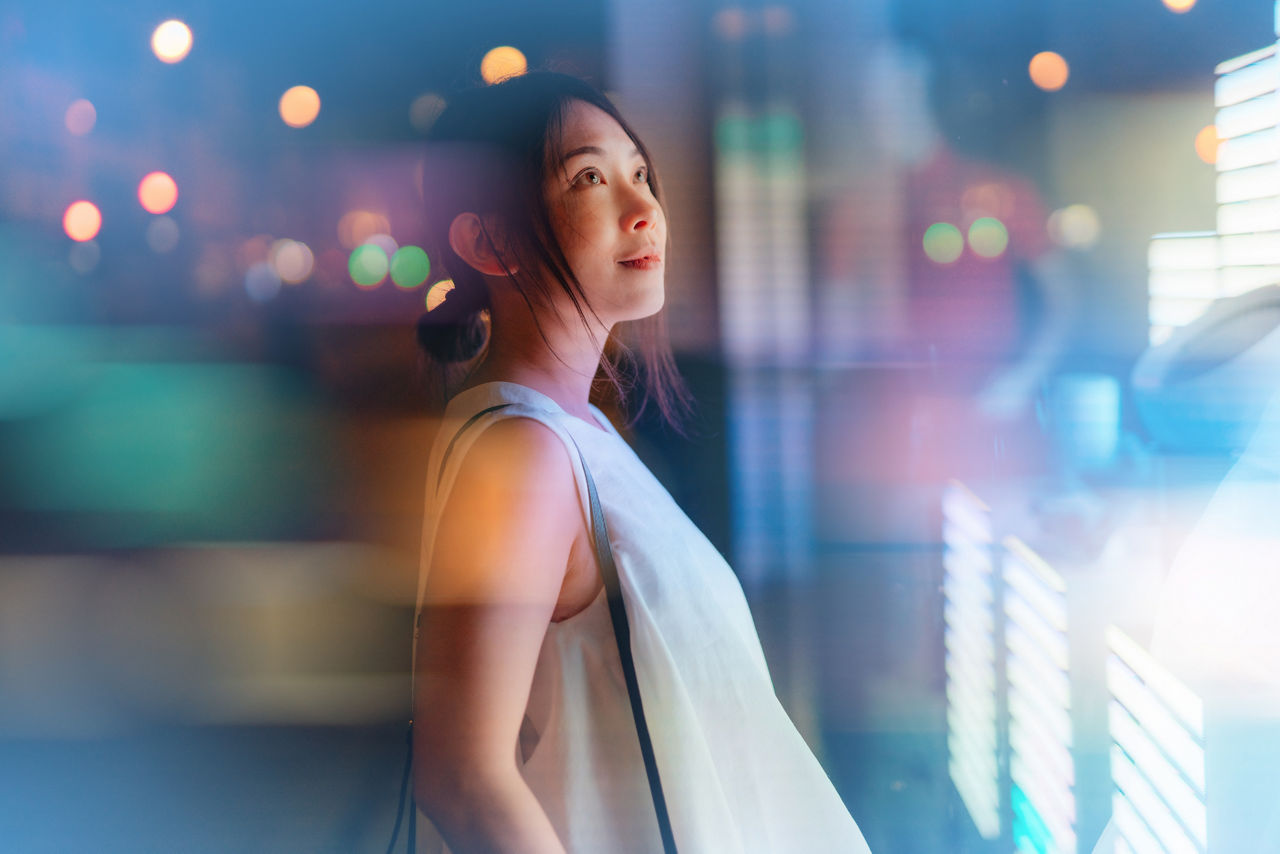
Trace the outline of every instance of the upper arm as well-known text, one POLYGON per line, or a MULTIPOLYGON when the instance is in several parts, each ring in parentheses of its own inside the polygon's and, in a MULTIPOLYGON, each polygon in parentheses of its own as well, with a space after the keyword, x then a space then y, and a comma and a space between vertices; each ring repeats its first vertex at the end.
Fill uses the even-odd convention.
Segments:
POLYGON ((572 462, 562 441, 547 427, 531 419, 513 418, 493 424, 478 437, 463 460, 439 519, 427 580, 417 651, 414 704, 416 765, 423 785, 429 786, 431 770, 492 769, 512 762, 539 650, 560 591, 575 534, 582 524, 572 462))

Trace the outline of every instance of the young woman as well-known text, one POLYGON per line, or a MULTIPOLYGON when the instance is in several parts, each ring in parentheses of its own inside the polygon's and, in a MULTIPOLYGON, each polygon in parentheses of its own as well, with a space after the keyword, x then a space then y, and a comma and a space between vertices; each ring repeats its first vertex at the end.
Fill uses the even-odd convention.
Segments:
MULTIPOLYGON (((415 802, 428 819, 419 850, 442 841, 455 852, 661 852, 659 828, 594 542, 588 471, 603 511, 630 628, 629 647, 674 839, 681 852, 862 852, 867 846, 827 777, 776 699, 745 598, 732 570, 590 401, 593 390, 623 382, 611 337, 617 324, 654 317, 663 306, 668 234, 654 170, 644 147, 608 100, 582 81, 558 74, 532 73, 454 98, 433 128, 424 183, 436 253, 456 283, 444 303, 422 317, 417 331, 431 370, 469 369, 448 401, 430 460, 415 649, 413 776, 415 802)), ((651 333, 639 359, 649 397, 665 415, 677 417, 685 399, 669 353, 651 333)))

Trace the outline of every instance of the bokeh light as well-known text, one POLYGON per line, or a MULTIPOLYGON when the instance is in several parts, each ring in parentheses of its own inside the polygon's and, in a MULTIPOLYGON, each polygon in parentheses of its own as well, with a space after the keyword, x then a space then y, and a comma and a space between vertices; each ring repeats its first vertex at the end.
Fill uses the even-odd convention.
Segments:
POLYGON ((1216 164, 1220 140, 1216 126, 1211 124, 1198 131, 1195 140, 1195 150, 1200 159, 1209 164, 1216 164))
POLYGON ((77 136, 85 135, 91 131, 96 123, 96 109, 88 99, 78 99, 69 105, 64 117, 65 126, 70 133, 77 136))
POLYGON ((353 250, 348 260, 348 271, 353 282, 360 287, 369 289, 377 287, 387 276, 389 265, 387 254, 381 247, 373 244, 364 244, 353 250))
POLYGON ((426 294, 425 305, 427 311, 433 310, 444 302, 448 294, 454 287, 454 282, 450 279, 445 279, 436 283, 429 288, 426 294))
POLYGON ((1031 80, 1039 88, 1046 91, 1058 91, 1067 83, 1069 76, 1069 65, 1061 55, 1051 51, 1043 51, 1035 55, 1030 61, 1028 69, 1031 80))
POLYGON ((313 88, 303 85, 299 85, 289 88, 281 97, 279 103, 279 112, 282 119, 289 126, 295 128, 306 127, 315 121, 320 110, 321 102, 318 94, 313 88))
POLYGON ((390 274, 394 283, 401 288, 414 288, 424 284, 430 272, 430 263, 427 253, 418 246, 408 245, 397 250, 392 257, 390 263, 390 274))
POLYGON ((410 121, 413 127, 420 132, 426 133, 447 105, 445 99, 436 93, 428 92, 417 97, 410 106, 409 115, 410 121))
POLYGON ((146 240, 151 249, 158 253, 166 253, 173 250, 177 246, 180 235, 179 225, 171 218, 166 216, 159 216, 149 223, 146 234, 146 240))
POLYGON ((189 27, 181 21, 175 19, 163 22, 154 30, 151 40, 152 50, 161 61, 171 64, 179 62, 187 56, 191 50, 193 39, 192 33, 189 27))
POLYGON ((968 231, 968 243, 974 253, 984 258, 993 259, 1002 255, 1008 246, 1009 238, 1007 229, 999 219, 992 217, 981 217, 973 222, 968 231))
POLYGON ((93 240, 73 244, 70 250, 68 258, 69 265, 78 273, 85 274, 90 272, 97 266, 101 254, 99 245, 93 240))
POLYGON ((385 215, 365 210, 352 210, 343 215, 339 221, 337 229, 339 241, 344 248, 352 250, 364 243, 371 236, 378 233, 390 233, 390 222, 385 215))
POLYGON ((782 5, 765 6, 761 11, 761 19, 764 31, 768 34, 774 36, 780 36, 791 32, 795 24, 794 15, 790 9, 782 5))
POLYGON ((1171 11, 1175 13, 1180 14, 1187 12, 1196 4, 1197 0, 1163 0, 1164 5, 1171 11))
POLYGON ((392 258, 399 248, 398 244, 389 234, 383 233, 375 233, 365 238, 361 243, 375 245, 382 249, 388 259, 392 258))
POLYGON ((272 244, 269 254, 269 264, 281 280, 287 284, 297 284, 303 282, 311 275, 314 268, 314 256, 311 249, 304 242, 288 239, 280 239, 272 244))
POLYGON ((252 265, 246 273, 244 285, 249 297, 256 302, 265 302, 275 297, 281 289, 281 280, 271 268, 269 264, 264 262, 259 262, 252 265))
POLYGON ((712 22, 713 28, 719 37, 730 42, 741 41, 745 36, 748 29, 748 20, 744 10, 737 7, 730 7, 719 10, 713 17, 712 22))
POLYGON ((511 46, 499 46, 488 51, 482 59, 480 68, 482 77, 486 83, 493 84, 507 78, 524 74, 527 70, 527 60, 524 54, 516 48, 511 46))
POLYGON ((178 188, 173 178, 166 173, 159 171, 149 173, 143 177, 138 186, 137 194, 142 207, 150 213, 159 215, 166 213, 174 207, 178 198, 178 188))
POLYGON ((1076 249, 1088 249, 1096 244, 1100 235, 1100 220, 1095 210, 1086 204, 1073 204, 1052 212, 1048 221, 1048 232, 1051 239, 1060 246, 1076 249))
POLYGON ((82 242, 93 240, 99 232, 102 222, 102 216, 97 206, 86 200, 78 200, 69 205, 64 214, 63 221, 64 230, 71 239, 82 242))
POLYGON ((942 222, 931 225, 925 232, 923 239, 923 246, 925 254, 934 262, 940 264, 948 264, 957 260, 963 252, 964 244, 964 239, 959 228, 949 223, 942 222))

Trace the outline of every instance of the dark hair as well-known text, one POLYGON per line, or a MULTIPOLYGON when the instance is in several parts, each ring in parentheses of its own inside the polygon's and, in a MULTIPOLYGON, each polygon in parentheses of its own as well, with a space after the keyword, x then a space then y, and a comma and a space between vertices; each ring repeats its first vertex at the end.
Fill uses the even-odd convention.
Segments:
MULTIPOLYGON (((479 358, 487 343, 489 298, 484 277, 452 251, 448 238, 449 225, 460 212, 473 212, 499 222, 504 248, 517 262, 508 275, 537 320, 536 309, 550 306, 553 285, 530 271, 545 271, 569 297, 584 325, 593 311, 554 234, 543 191, 544 176, 560 162, 563 118, 570 101, 578 100, 597 107, 615 119, 633 141, 647 165, 649 186, 661 205, 660 187, 646 148, 605 95, 578 78, 554 72, 531 72, 496 84, 464 91, 453 97, 431 128, 423 177, 423 194, 427 207, 427 244, 432 256, 452 278, 454 286, 442 303, 421 315, 416 336, 427 362, 439 367, 438 402, 447 400, 450 370, 479 358)), ((680 433, 690 408, 690 396, 676 368, 667 338, 663 313, 654 316, 622 324, 636 345, 635 351, 611 333, 591 395, 600 398, 611 389, 620 407, 637 383, 643 393, 632 424, 652 401, 666 422, 680 433)))

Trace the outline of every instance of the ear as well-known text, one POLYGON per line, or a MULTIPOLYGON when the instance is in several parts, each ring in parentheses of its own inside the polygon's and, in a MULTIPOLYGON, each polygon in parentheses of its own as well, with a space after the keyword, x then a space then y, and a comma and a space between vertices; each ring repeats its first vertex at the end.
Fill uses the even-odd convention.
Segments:
POLYGON ((517 270, 516 266, 508 259, 506 265, 495 251, 494 243, 491 238, 492 230, 487 230, 483 221, 476 213, 465 212, 456 216, 451 223, 448 235, 450 245, 454 252, 469 265, 484 275, 502 277, 517 270))

